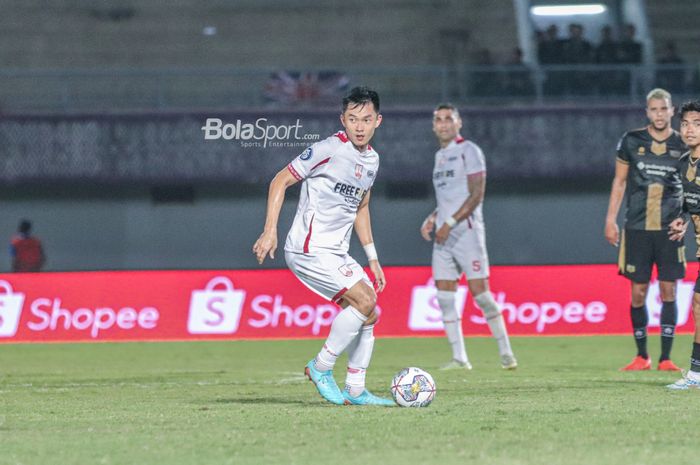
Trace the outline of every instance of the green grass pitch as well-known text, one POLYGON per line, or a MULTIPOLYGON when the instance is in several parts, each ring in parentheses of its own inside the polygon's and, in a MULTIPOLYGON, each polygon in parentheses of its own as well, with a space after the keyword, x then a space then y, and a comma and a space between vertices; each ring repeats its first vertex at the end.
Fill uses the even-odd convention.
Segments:
MULTIPOLYGON (((501 370, 494 341, 489 338, 466 339, 474 370, 470 372, 441 372, 435 368, 450 357, 444 338, 377 339, 367 386, 376 393, 387 395, 391 376, 403 366, 418 365, 434 375, 438 394, 431 406, 421 409, 334 406, 323 402, 312 385, 301 376, 304 364, 320 349, 321 340, 163 343, 0 345, 0 464, 169 464, 454 464, 672 464, 696 463, 700 411, 700 391, 668 392, 663 386, 676 380, 679 374, 654 371, 621 374, 617 369, 633 357, 633 337, 512 338, 521 367, 512 373, 501 370)), ((674 346, 674 361, 687 368, 692 338, 680 335, 674 346)), ((658 357, 659 336, 650 336, 651 356, 658 357)), ((340 360, 335 378, 343 385, 345 359, 340 360)))

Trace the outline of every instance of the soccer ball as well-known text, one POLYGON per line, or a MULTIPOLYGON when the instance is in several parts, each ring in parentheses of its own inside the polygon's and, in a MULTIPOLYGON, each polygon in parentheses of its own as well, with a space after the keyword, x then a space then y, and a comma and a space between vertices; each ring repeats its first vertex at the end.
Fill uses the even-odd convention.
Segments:
POLYGON ((391 386, 391 391, 393 398, 398 405, 405 407, 426 407, 433 401, 436 391, 436 385, 431 375, 422 369, 415 367, 409 367, 401 370, 393 378, 391 386))

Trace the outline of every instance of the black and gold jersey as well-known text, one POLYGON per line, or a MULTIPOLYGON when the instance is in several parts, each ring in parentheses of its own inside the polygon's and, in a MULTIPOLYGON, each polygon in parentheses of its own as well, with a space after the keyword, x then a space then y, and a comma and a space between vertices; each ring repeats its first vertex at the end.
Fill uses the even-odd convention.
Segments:
POLYGON ((689 153, 685 153, 680 160, 680 170, 683 188, 683 210, 689 214, 695 230, 696 244, 699 246, 695 255, 700 257, 700 172, 698 169, 698 163, 700 159, 692 159, 689 153))
POLYGON ((679 172, 679 162, 685 147, 677 131, 673 131, 672 135, 663 141, 656 141, 646 128, 626 132, 617 145, 617 160, 629 165, 626 190, 627 206, 625 228, 630 229, 656 231, 664 229, 680 214, 682 206, 682 185, 679 172))

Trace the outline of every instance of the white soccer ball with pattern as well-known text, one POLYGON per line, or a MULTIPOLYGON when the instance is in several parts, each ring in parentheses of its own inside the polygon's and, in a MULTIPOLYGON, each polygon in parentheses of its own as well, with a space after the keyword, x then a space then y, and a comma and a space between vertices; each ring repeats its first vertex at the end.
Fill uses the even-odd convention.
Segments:
POLYGON ((431 375, 422 369, 415 367, 409 367, 401 370, 393 378, 391 386, 391 391, 393 398, 398 405, 405 407, 427 407, 433 400, 436 393, 436 385, 431 375))

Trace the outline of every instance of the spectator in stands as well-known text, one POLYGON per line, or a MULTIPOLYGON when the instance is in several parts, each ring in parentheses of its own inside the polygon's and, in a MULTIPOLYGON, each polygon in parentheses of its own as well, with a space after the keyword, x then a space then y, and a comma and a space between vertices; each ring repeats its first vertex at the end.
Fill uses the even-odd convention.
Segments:
POLYGON ((623 29, 623 37, 618 46, 618 62, 625 64, 642 64, 642 43, 635 41, 636 27, 632 24, 627 24, 623 29))
POLYGON ((41 270, 46 260, 41 241, 36 237, 31 235, 32 223, 25 219, 20 222, 17 234, 11 239, 10 252, 12 259, 12 272, 37 272, 41 270))
POLYGON ((611 26, 607 25, 601 28, 601 41, 595 49, 595 59, 596 63, 605 64, 614 64, 618 62, 618 43, 614 40, 613 33, 611 26))
MULTIPOLYGON (((553 24, 548 27, 543 35, 538 36, 538 58, 539 64, 546 67, 550 65, 559 65, 563 63, 563 41, 558 38, 558 27, 553 24)), ((544 92, 549 95, 557 95, 561 94, 566 76, 563 76, 561 71, 546 70, 546 77, 544 85, 544 92)))
POLYGON ((538 36, 538 62, 543 65, 552 64, 560 64, 563 62, 562 51, 562 42, 558 37, 558 29, 556 25, 552 24, 546 30, 544 34, 538 36))
MULTIPOLYGON (((582 25, 575 23, 569 24, 569 38, 564 41, 562 47, 562 54, 564 62, 569 65, 585 65, 593 62, 593 48, 590 42, 583 37, 584 29, 582 25)), ((568 94, 582 94, 589 93, 591 87, 588 72, 581 70, 567 71, 565 81, 568 94)))
MULTIPOLYGON (((635 40, 636 29, 634 25, 628 23, 623 29, 623 36, 618 47, 618 62, 622 64, 633 65, 638 65, 642 63, 642 44, 635 40)), ((626 91, 630 92, 630 83, 632 80, 632 74, 634 71, 630 69, 623 72, 621 83, 622 88, 626 91)))
POLYGON ((508 95, 519 96, 529 96, 534 94, 534 85, 532 79, 530 68, 523 62, 523 51, 518 47, 514 48, 511 57, 507 64, 509 69, 505 72, 504 89, 508 95))
POLYGON ((669 41, 664 44, 663 53, 658 60, 658 64, 663 65, 661 69, 657 71, 656 76, 657 86, 665 88, 674 93, 684 93, 686 75, 684 69, 679 69, 678 65, 684 64, 684 60, 677 54, 676 45, 674 41, 669 41))
MULTIPOLYGON (((614 40, 612 29, 608 24, 601 29, 601 40, 594 52, 596 63, 603 66, 615 66, 618 62, 618 43, 614 40)), ((600 94, 605 95, 613 94, 619 91, 619 86, 620 76, 618 71, 611 69, 604 69, 599 73, 600 79, 597 80, 597 84, 600 94)))
POLYGON ((491 51, 485 47, 476 52, 476 70, 472 72, 471 79, 471 93, 475 95, 488 97, 502 94, 502 85, 497 71, 493 69, 495 63, 491 51))

